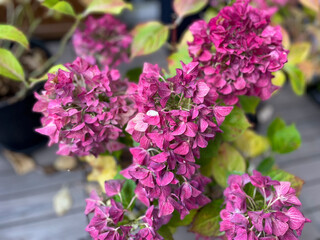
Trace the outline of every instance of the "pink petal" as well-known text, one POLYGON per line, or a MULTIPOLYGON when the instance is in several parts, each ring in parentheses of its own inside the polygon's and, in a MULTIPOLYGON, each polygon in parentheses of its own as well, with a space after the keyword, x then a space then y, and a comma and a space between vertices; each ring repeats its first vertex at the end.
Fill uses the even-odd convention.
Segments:
POLYGON ((166 162, 170 154, 167 152, 163 152, 161 153, 151 157, 151 160, 158 163, 162 163, 166 162))
POLYGON ((188 143, 187 142, 183 142, 183 143, 178 146, 178 147, 174 149, 174 153, 181 155, 187 155, 190 149, 190 147, 188 143))
POLYGON ((176 136, 182 135, 186 130, 187 127, 185 123, 183 121, 177 128, 176 130, 171 133, 171 135, 176 136))

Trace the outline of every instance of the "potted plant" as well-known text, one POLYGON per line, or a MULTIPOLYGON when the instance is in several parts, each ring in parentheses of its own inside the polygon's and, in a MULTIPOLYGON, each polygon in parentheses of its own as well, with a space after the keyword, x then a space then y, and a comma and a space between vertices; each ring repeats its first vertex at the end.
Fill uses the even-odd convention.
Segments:
POLYGON ((38 91, 42 86, 42 81, 46 79, 44 73, 50 69, 63 53, 64 49, 80 20, 75 20, 75 14, 66 10, 67 3, 58 4, 55 10, 47 8, 54 2, 46 1, 44 2, 27 0, 18 2, 8 1, 1 3, 5 6, 6 12, 6 24, 0 24, 0 36, 1 44, 0 53, 1 57, 0 72, 0 145, 10 150, 22 152, 30 152, 36 147, 46 142, 47 138, 35 133, 34 129, 40 125, 40 114, 32 112, 32 107, 35 102, 33 95, 33 91, 38 91), (61 40, 58 51, 52 56, 42 42, 34 39, 33 35, 39 26, 45 21, 52 18, 57 13, 66 15, 74 21, 73 25, 61 40))
MULTIPOLYGON (((168 69, 162 69, 156 64, 145 63, 138 77, 127 74, 134 82, 120 76, 119 71, 106 65, 101 59, 117 57, 117 54, 105 56, 100 44, 118 48, 109 38, 110 30, 118 26, 101 24, 100 19, 90 19, 89 24, 75 36, 75 41, 80 37, 81 57, 50 72, 41 94, 36 94, 37 101, 34 111, 43 113, 42 126, 36 131, 50 137, 50 144, 59 144, 58 155, 88 156, 87 161, 98 169, 90 175, 103 186, 98 193, 94 190, 88 199, 85 214, 91 216, 86 230, 93 239, 173 239, 172 235, 179 226, 187 226, 198 238, 251 239, 298 239, 306 222, 310 222, 300 211, 301 203, 297 196, 301 191, 303 180, 276 167, 275 162, 276 155, 292 152, 301 145, 301 137, 294 124, 288 125, 278 117, 271 123, 266 136, 258 135, 251 127, 245 113, 254 111, 257 105, 256 99, 265 101, 279 88, 272 83, 273 73, 283 69, 288 59, 288 51, 283 47, 281 29, 270 24, 270 12, 249 6, 249 1, 238 0, 229 5, 220 7, 216 15, 207 22, 201 19, 194 22, 179 42, 173 42, 170 48, 174 51, 168 58, 168 69), (129 149, 132 160, 130 166, 120 169, 121 154, 124 149, 129 149)), ((155 21, 139 24, 131 32, 133 40, 130 49, 130 59, 155 52, 166 44, 170 31, 174 32, 185 16, 201 11, 207 4, 207 0, 189 1, 173 0, 173 8, 177 17, 171 25, 155 21)), ((79 19, 94 9, 106 14, 118 14, 124 9, 133 7, 124 1, 93 0, 83 13, 74 16, 79 19)), ((119 32, 110 39, 121 39, 128 33, 119 32)), ((57 8, 56 4, 64 2, 57 2, 49 8, 57 8)), ((69 4, 68 13, 73 11, 69 4)))
POLYGON ((0 80, 0 143, 3 147, 16 151, 29 151, 35 146, 44 142, 47 139, 34 134, 34 128, 40 125, 39 115, 31 112, 34 102, 33 91, 39 90, 40 86, 31 84, 30 78, 30 74, 50 58, 51 55, 41 42, 31 39, 33 31, 36 29, 42 18, 35 18, 32 13, 31 2, 27 1, 15 7, 12 1, 6 1, 3 3, 6 7, 7 24, 0 24, 1 53, 0 80), (29 27, 26 31, 26 35, 18 29, 27 21, 29 22, 29 27))

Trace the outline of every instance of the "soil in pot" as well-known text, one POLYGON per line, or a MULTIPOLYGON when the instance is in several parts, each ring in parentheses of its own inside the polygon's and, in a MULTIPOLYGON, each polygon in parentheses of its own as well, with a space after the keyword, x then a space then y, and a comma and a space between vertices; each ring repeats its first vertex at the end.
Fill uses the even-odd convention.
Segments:
MULTIPOLYGON (((26 91, 24 84, 1 77, 0 78, 0 143, 3 147, 13 151, 29 153, 39 146, 44 145, 47 141, 46 137, 35 132, 35 128, 41 126, 40 119, 41 115, 31 111, 36 100, 33 93, 34 91, 38 91, 42 88, 43 84, 38 84, 32 89, 26 91), (16 97, 23 92, 23 97, 16 97)), ((20 59, 25 71, 26 75, 40 66, 50 57, 48 52, 39 42, 31 41, 31 51, 23 54, 20 59)))

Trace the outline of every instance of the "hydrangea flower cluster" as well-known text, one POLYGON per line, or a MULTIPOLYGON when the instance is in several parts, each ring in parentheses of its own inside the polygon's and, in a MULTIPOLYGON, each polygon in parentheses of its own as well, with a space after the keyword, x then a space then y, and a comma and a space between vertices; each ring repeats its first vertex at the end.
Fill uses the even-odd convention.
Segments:
POLYGON ((126 25, 111 15, 107 14, 97 19, 93 17, 89 16, 85 23, 84 30, 77 29, 73 36, 73 44, 77 55, 82 58, 92 65, 99 64, 102 66, 117 67, 120 63, 129 61, 128 49, 132 41, 132 37, 127 30, 126 25))
POLYGON ((176 210, 180 213, 181 218, 187 215, 191 209, 196 209, 211 201, 203 194, 206 184, 211 181, 198 172, 199 165, 195 164, 195 159, 200 157, 199 149, 207 147, 208 141, 214 138, 226 116, 231 112, 232 107, 219 106, 208 104, 213 98, 208 85, 199 76, 198 63, 192 62, 177 70, 176 76, 165 80, 161 75, 159 66, 146 63, 135 91, 135 98, 139 114, 129 121, 126 130, 140 146, 129 149, 133 156, 133 164, 121 172, 126 178, 138 181, 136 192, 138 199, 148 207, 158 199, 158 205, 154 208, 158 210, 158 217, 169 216, 176 210))
POLYGON ((220 215, 223 221, 220 224, 220 231, 225 231, 227 239, 269 240, 273 239, 286 240, 297 240, 301 233, 305 223, 311 221, 305 218, 299 209, 301 203, 297 197, 295 191, 291 186, 291 182, 280 182, 272 180, 270 177, 262 176, 258 171, 254 171, 252 176, 245 174, 241 176, 237 175, 231 175, 228 180, 229 185, 224 192, 226 208, 221 211, 220 215))
MULTIPOLYGON (((90 198, 86 199, 87 205, 86 204, 85 214, 87 215, 91 213, 94 215, 91 219, 86 229, 94 240, 163 240, 164 238, 157 233, 157 231, 161 225, 168 223, 171 218, 158 218, 156 210, 152 207, 149 208, 144 215, 132 221, 129 217, 130 213, 130 204, 125 210, 121 202, 117 202, 111 197, 119 196, 122 188, 123 181, 119 180, 111 180, 105 182, 105 190, 107 198, 106 202, 94 191, 91 193, 90 198)), ((131 202, 132 203, 134 202, 135 196, 131 202)))
POLYGON ((194 37, 194 41, 189 43, 189 52, 194 61, 199 61, 207 84, 212 88, 214 88, 227 105, 232 105, 237 103, 239 95, 245 95, 256 96, 264 100, 268 99, 276 88, 270 80, 273 78, 272 73, 281 69, 287 61, 287 57, 288 51, 282 47, 282 35, 279 27, 274 27, 270 26, 270 15, 265 11, 254 8, 248 4, 249 0, 238 0, 232 6, 228 6, 222 9, 216 17, 212 18, 208 24, 203 20, 197 21, 191 25, 190 30, 194 37))
POLYGON ((91 66, 81 58, 77 58, 73 63, 65 65, 69 71, 60 70, 55 74, 48 74, 48 79, 41 94, 35 93, 35 95, 38 100, 34 106, 33 111, 43 113, 42 122, 43 127, 35 131, 50 137, 49 145, 59 142, 59 149, 58 154, 83 156, 91 154, 97 155, 106 151, 112 152, 120 149, 124 146, 117 141, 122 132, 121 128, 127 123, 129 119, 135 112, 135 106, 129 95, 125 95, 128 87, 128 82, 120 79, 119 71, 106 68, 104 71, 100 71, 97 66, 91 66))

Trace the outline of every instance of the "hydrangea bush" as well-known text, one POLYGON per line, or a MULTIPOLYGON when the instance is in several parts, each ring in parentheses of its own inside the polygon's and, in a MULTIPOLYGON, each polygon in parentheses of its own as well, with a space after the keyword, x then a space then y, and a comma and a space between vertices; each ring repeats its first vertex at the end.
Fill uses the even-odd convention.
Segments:
MULTIPOLYGON (((177 227, 190 225, 189 229, 198 238, 204 238, 280 240, 298 239, 306 222, 311 222, 300 212, 301 203, 297 196, 303 184, 301 179, 274 166, 276 154, 290 153, 299 147, 301 139, 294 125, 288 126, 279 117, 269 125, 267 137, 259 135, 251 129, 245 113, 254 113, 259 100, 268 100, 278 87, 272 83, 273 73, 283 68, 287 60, 288 51, 282 46, 282 34, 279 27, 270 26, 270 12, 252 7, 247 0, 238 0, 228 6, 223 7, 209 22, 199 20, 193 23, 179 44, 172 42, 173 53, 168 58, 170 72, 160 68, 157 64, 144 63, 138 78, 127 74, 129 80, 121 77, 118 71, 111 68, 129 58, 122 55, 131 41, 131 37, 125 30, 125 26, 108 13, 119 13, 124 8, 131 8, 130 4, 118 0, 114 4, 109 1, 93 1, 84 13, 109 4, 105 12, 109 14, 97 19, 88 17, 84 29, 76 31, 73 40, 78 57, 73 63, 65 64, 64 68, 50 72, 44 89, 40 94, 36 94, 37 102, 33 110, 43 114, 42 125, 37 131, 48 136, 50 140, 49 144, 59 143, 58 154, 79 156, 107 154, 115 156, 121 166, 121 151, 129 150, 132 156, 131 164, 120 170, 114 179, 106 181, 102 194, 93 191, 88 199, 85 214, 91 216, 86 230, 94 240, 173 239, 172 235, 177 227), (258 165, 252 160, 258 156, 263 160, 258 165)), ((207 1, 203 0, 185 2, 180 0, 174 0, 173 4, 177 17, 173 24, 167 25, 157 22, 141 23, 131 31, 132 40, 130 58, 155 52, 167 41, 170 29, 174 33, 184 17, 197 12, 207 5, 207 1)))

